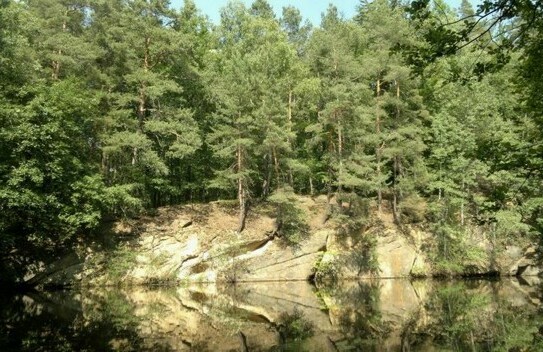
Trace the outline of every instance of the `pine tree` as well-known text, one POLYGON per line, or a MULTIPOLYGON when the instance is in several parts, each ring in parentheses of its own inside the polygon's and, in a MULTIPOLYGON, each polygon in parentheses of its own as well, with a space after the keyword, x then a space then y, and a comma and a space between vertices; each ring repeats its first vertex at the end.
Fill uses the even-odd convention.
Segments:
POLYGON ((393 213, 396 221, 400 221, 399 201, 411 195, 416 194, 415 189, 420 187, 424 173, 422 158, 424 147, 422 139, 422 122, 426 114, 418 90, 418 82, 412 78, 411 71, 402 54, 401 49, 410 47, 415 39, 411 35, 411 30, 401 8, 392 6, 385 0, 379 0, 368 4, 364 4, 359 7, 358 21, 368 36, 368 46, 361 57, 362 64, 367 70, 374 92, 373 103, 375 126, 375 153, 377 192, 377 204, 380 212, 387 185, 391 186, 390 193, 393 213))
POLYGON ((265 0, 255 0, 251 6, 250 10, 250 14, 254 16, 259 17, 266 19, 275 19, 275 15, 273 9, 269 3, 265 0))
POLYGON ((344 199, 344 193, 356 193, 367 196, 371 192, 373 181, 368 173, 372 168, 372 156, 367 154, 369 146, 368 116, 362 107, 368 104, 372 93, 364 81, 364 68, 360 64, 358 57, 363 49, 365 37, 356 25, 338 19, 336 8, 330 7, 327 14, 323 15, 323 28, 314 33, 308 50, 308 54, 313 72, 321 81, 319 109, 315 121, 305 129, 311 134, 310 146, 315 151, 319 166, 321 178, 325 185, 329 200, 335 194, 340 205, 344 199))
POLYGON ((96 58, 99 51, 86 38, 87 25, 89 20, 89 8, 87 1, 73 0, 26 0, 26 4, 38 23, 39 29, 32 38, 38 49, 42 62, 42 66, 47 68, 47 75, 54 81, 71 75, 88 76, 90 71, 94 70, 93 62, 96 58))
POLYGON ((276 189, 292 181, 296 166, 293 160, 293 144, 295 140, 293 114, 294 108, 296 79, 303 76, 304 70, 294 49, 288 42, 286 35, 280 31, 279 24, 273 19, 254 16, 240 4, 231 4, 222 12, 221 35, 222 39, 214 55, 209 85, 213 90, 218 110, 209 142, 217 157, 224 164, 218 171, 213 186, 227 190, 231 181, 236 183, 240 215, 239 231, 243 230, 249 199, 256 195, 267 196, 271 190, 276 189))
POLYGON ((183 89, 175 77, 180 73, 171 69, 177 62, 188 59, 184 50, 188 45, 186 34, 175 28, 178 22, 177 14, 168 8, 168 1, 139 1, 132 2, 102 3, 95 8, 95 36, 104 53, 100 60, 105 95, 106 117, 104 124, 102 169, 109 186, 119 185, 124 189, 133 189, 146 204, 157 206, 178 195, 180 179, 168 178, 171 166, 191 156, 201 145, 198 127, 193 118, 192 111, 184 105, 181 96, 183 89))
POLYGON ((302 25, 302 17, 299 10, 292 6, 288 6, 282 8, 282 16, 280 20, 281 25, 283 29, 287 34, 290 43, 294 45, 297 51, 298 55, 303 55, 304 51, 304 47, 306 44, 310 34, 312 28, 311 23, 306 20, 302 25))

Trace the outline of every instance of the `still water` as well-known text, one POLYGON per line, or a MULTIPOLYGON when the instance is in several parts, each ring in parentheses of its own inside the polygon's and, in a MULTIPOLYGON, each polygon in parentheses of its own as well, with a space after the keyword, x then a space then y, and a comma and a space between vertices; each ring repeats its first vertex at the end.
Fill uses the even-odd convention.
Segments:
POLYGON ((543 351, 543 332, 542 285, 537 281, 528 282, 522 279, 503 279, 492 281, 474 280, 452 281, 424 280, 420 281, 392 280, 342 282, 318 288, 305 282, 246 283, 226 286, 200 285, 177 287, 147 287, 88 289, 2 296, 0 304, 0 351, 533 351, 543 351))

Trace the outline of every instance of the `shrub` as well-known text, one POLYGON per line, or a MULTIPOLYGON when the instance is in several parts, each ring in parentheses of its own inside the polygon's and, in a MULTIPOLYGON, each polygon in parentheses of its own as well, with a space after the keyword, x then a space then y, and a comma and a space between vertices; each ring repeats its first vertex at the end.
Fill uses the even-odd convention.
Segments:
POLYGON ((277 227, 277 235, 283 240, 286 245, 293 246, 298 246, 309 233, 309 227, 305 221, 306 216, 302 210, 296 206, 296 197, 291 187, 285 187, 277 190, 268 199, 274 206, 276 211, 277 227))
POLYGON ((464 274, 486 265, 488 259, 488 255, 484 249, 469 241, 467 237, 468 232, 462 228, 457 228, 444 224, 434 229, 437 236, 437 248, 432 249, 433 255, 433 261, 436 268, 439 272, 446 274, 464 274))
POLYGON ((315 281, 319 283, 333 284, 337 282, 339 274, 339 269, 333 255, 329 252, 326 252, 327 256, 321 255, 314 268, 315 276, 315 281))
POLYGON ((118 248, 105 258, 105 268, 107 276, 115 282, 120 283, 120 281, 130 270, 134 268, 137 263, 136 257, 137 255, 135 251, 127 245, 125 245, 118 248))
POLYGON ((295 308, 292 313, 282 313, 279 318, 277 329, 279 333, 285 340, 298 341, 308 338, 314 335, 314 325, 304 317, 304 314, 299 310, 295 308))

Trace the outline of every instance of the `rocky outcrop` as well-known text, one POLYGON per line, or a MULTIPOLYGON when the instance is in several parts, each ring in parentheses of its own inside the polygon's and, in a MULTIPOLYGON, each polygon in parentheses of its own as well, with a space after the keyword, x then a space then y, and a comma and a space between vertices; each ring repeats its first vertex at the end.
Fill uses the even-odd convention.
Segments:
MULTIPOLYGON (((174 211, 170 208, 163 210, 166 214, 159 214, 158 217, 140 220, 139 225, 131 227, 139 228, 139 234, 115 249, 109 251, 110 257, 97 255, 86 260, 84 273, 81 282, 85 285, 104 285, 121 283, 128 284, 137 284, 185 281, 196 282, 217 282, 309 280, 314 274, 316 265, 326 249, 327 238, 334 234, 333 228, 321 222, 326 204, 324 199, 311 200, 311 198, 301 199, 299 206, 304 212, 309 229, 306 235, 293 241, 286 241, 282 234, 275 233, 276 225, 274 219, 266 215, 271 210, 255 209, 247 218, 246 230, 241 234, 232 231, 236 223, 235 211, 227 206, 217 203, 174 211), (126 267, 125 273, 117 273, 119 267, 126 267), (112 270, 117 275, 109 275, 112 270)), ((132 226, 123 226, 124 231, 132 226)))
POLYGON ((29 286, 33 287, 40 286, 58 286, 60 287, 72 285, 74 282, 78 282, 81 278, 84 265, 84 260, 81 256, 74 252, 67 255, 56 261, 46 266, 44 264, 42 270, 30 271, 25 278, 25 283, 29 286))
MULTIPOLYGON (((234 231, 237 225, 235 209, 227 203, 217 202, 204 205, 160 209, 156 216, 142 218, 137 221, 116 223, 112 236, 119 238, 112 247, 102 246, 102 250, 84 249, 43 268, 41 272, 28 279, 28 283, 34 285, 104 285, 187 282, 211 282, 274 281, 307 280, 314 277, 320 280, 338 279, 424 277, 439 275, 451 275, 451 272, 433 264, 429 253, 436 248, 434 236, 415 228, 397 228, 390 214, 383 213, 371 223, 352 233, 341 231, 343 224, 326 216, 329 210, 326 198, 299 197, 296 205, 303 213, 308 230, 305 236, 289 242, 278 232, 272 209, 262 206, 249 213, 245 231, 240 234, 234 231)), ((507 246, 500 249, 474 237, 471 245, 482 255, 474 260, 468 256, 454 274, 483 275, 493 273, 504 275, 532 276, 541 274, 541 265, 536 247, 507 246)))
POLYGON ((391 278, 408 277, 414 274, 424 274, 427 270, 424 257, 417 250, 414 246, 409 243, 405 237, 389 234, 390 235, 378 238, 376 253, 378 259, 379 267, 378 272, 380 277, 385 278, 391 278))
POLYGON ((542 269, 538 254, 536 248, 530 244, 529 246, 522 248, 518 246, 506 246, 504 252, 500 257, 501 266, 502 270, 505 274, 517 276, 536 276, 540 274, 542 269))
POLYGON ((239 277, 240 281, 294 280, 309 280, 314 273, 316 264, 324 252, 327 238, 334 233, 328 229, 320 229, 311 235, 297 246, 293 248, 287 248, 278 241, 270 241, 257 252, 256 251, 235 259, 243 262, 243 269, 239 277))

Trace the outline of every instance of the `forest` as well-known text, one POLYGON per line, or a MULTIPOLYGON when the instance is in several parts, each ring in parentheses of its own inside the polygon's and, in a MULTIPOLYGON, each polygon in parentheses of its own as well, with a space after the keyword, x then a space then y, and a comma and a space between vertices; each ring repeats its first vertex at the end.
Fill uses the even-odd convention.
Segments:
POLYGON ((250 7, 234 0, 222 9, 220 23, 214 24, 189 0, 179 9, 173 9, 168 0, 0 0, 0 264, 3 280, 16 275, 18 268, 38 257, 52 257, 98 230, 101 223, 114 218, 133 217, 163 206, 227 199, 236 204, 240 233, 252 205, 269 200, 281 204, 295 194, 326 195, 336 216, 354 217, 368 210, 391 212, 397 224, 416 223, 446 235, 460 236, 474 227, 483 228, 494 241, 540 240, 543 229, 543 4, 540 0, 486 0, 476 7, 464 0, 458 10, 441 1, 360 0, 355 18, 344 19, 331 4, 317 27, 304 20, 296 7, 284 7, 279 17, 266 0, 256 0, 250 7))

